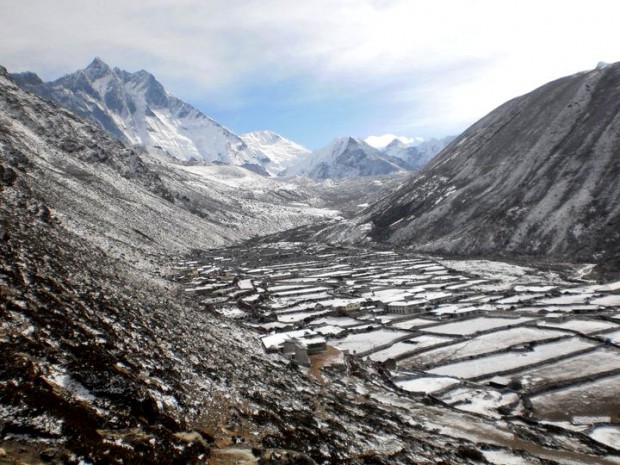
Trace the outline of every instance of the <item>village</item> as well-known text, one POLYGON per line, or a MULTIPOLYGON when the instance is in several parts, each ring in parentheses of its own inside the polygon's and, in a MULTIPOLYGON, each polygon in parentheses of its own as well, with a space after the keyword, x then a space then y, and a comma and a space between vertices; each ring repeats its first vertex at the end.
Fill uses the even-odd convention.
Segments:
POLYGON ((494 261, 462 261, 420 256, 404 250, 391 251, 291 242, 280 242, 209 251, 198 259, 178 263, 176 280, 183 284, 185 293, 198 300, 206 310, 217 312, 254 330, 268 357, 281 357, 320 380, 320 369, 346 370, 349 355, 377 364, 403 396, 420 397, 441 405, 496 419, 515 417, 556 425, 567 430, 580 432, 609 447, 620 449, 620 282, 601 285, 587 279, 588 265, 572 276, 494 261))

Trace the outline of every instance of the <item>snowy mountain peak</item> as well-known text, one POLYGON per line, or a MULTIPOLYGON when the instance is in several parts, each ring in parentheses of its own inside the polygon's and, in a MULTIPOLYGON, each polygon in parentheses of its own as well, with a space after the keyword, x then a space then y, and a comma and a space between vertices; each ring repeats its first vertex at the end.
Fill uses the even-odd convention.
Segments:
POLYGON ((362 140, 349 136, 343 136, 335 139, 331 142, 324 148, 319 151, 320 152, 328 153, 333 156, 337 156, 341 154, 347 150, 364 149, 371 152, 375 149, 362 140))
POLYGON ((448 136, 440 139, 433 138, 415 145, 408 144, 397 138, 391 141, 386 147, 381 150, 382 153, 394 161, 398 161, 401 165, 411 170, 419 170, 445 148, 454 138, 454 136, 448 136))
POLYGON ((255 158, 243 140, 193 107, 167 92, 162 84, 149 72, 142 70, 133 73, 111 67, 100 58, 95 58, 86 68, 48 83, 37 82, 29 76, 15 76, 17 83, 27 90, 34 92, 72 111, 78 115, 95 122, 117 138, 129 144, 138 144, 164 151, 173 157, 183 161, 193 160, 241 165, 260 165, 260 160, 255 158))
POLYGON ((337 138, 325 147, 312 153, 296 166, 286 172, 291 175, 304 175, 315 179, 340 178, 360 176, 372 176, 389 174, 401 170, 398 165, 384 158, 380 152, 362 140, 346 136, 337 138))
POLYGON ((388 145, 384 147, 384 151, 387 151, 396 149, 400 149, 408 147, 411 145, 404 142, 400 139, 398 138, 394 138, 388 145))
POLYGON ((271 175, 278 175, 297 163, 309 154, 310 150, 272 131, 266 130, 262 130, 241 134, 241 138, 247 145, 249 150, 257 160, 261 160, 261 164, 271 175))
MULTIPOLYGON (((96 81, 114 75, 114 70, 107 64, 104 61, 97 57, 84 69, 76 72, 65 77, 71 77, 75 79, 79 76, 75 75, 82 75, 86 77, 89 81, 96 81)), ((64 77, 56 81, 57 82, 61 81, 66 78, 64 77)))
POLYGON ((92 71, 104 70, 112 72, 110 66, 106 63, 100 58, 99 57, 95 57, 91 63, 86 67, 84 71, 89 71, 94 70, 92 71))
POLYGON ((244 138, 253 139, 262 143, 270 144, 274 144, 286 139, 284 139, 281 135, 269 130, 257 130, 259 131, 254 131, 242 134, 241 133, 241 137, 244 138))
POLYGON ((97 57, 94 57, 92 61, 86 68, 86 69, 97 68, 106 67, 110 68, 109 67, 100 57, 96 56, 97 57))

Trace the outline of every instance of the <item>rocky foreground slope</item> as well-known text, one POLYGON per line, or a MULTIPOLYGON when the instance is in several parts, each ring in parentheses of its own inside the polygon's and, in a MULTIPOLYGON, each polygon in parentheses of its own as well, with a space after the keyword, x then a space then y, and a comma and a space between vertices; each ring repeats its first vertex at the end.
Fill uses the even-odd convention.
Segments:
POLYGON ((620 63, 559 79, 504 104, 479 121, 454 140, 430 165, 396 192, 371 207, 343 237, 367 236, 394 244, 411 245, 420 250, 465 255, 546 255, 580 260, 619 261, 620 255, 620 70, 620 63))

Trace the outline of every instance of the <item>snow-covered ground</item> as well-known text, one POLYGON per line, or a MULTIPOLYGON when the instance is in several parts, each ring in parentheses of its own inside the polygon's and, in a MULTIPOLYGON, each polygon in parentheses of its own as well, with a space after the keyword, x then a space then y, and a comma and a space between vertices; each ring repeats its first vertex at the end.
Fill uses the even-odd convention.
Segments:
POLYGON ((529 365, 538 363, 578 351, 592 347, 595 343, 574 337, 569 339, 547 344, 535 346, 532 351, 522 352, 509 352, 446 365, 428 371, 430 373, 440 375, 459 377, 469 379, 491 374, 500 371, 500 372, 510 370, 529 365))
POLYGON ((611 376, 557 390, 551 391, 531 398, 535 414, 539 417, 553 421, 569 421, 575 417, 590 417, 595 418, 603 416, 610 417, 612 422, 616 423, 620 422, 620 384, 617 376, 611 376))
POLYGON ((607 321, 582 319, 575 318, 565 321, 538 321, 536 325, 543 327, 551 327, 570 330, 585 334, 589 334, 612 329, 614 328, 618 328, 618 325, 607 321))
POLYGON ((596 428, 590 433, 590 437, 601 443, 620 451, 620 426, 602 426, 597 428, 596 428))
POLYGON ((492 389, 485 389, 470 387, 460 387, 450 391, 442 396, 442 400, 462 410, 498 418, 502 417, 497 410, 501 406, 518 402, 519 398, 517 394, 512 392, 508 393, 501 393, 492 389))
POLYGON ((407 340, 395 343, 387 349, 381 350, 369 355, 370 359, 383 362, 390 358, 393 358, 404 354, 410 352, 430 347, 450 341, 451 338, 426 335, 421 335, 407 340))
POLYGON ((384 345, 389 345, 391 341, 410 335, 410 333, 402 331, 392 331, 383 329, 376 331, 359 333, 350 335, 343 339, 332 341, 332 344, 336 347, 342 350, 347 350, 353 353, 363 353, 384 345))
POLYGON ((407 391, 413 392, 432 393, 446 388, 460 382, 460 380, 456 378, 446 377, 421 377, 408 380, 396 381, 395 384, 399 387, 407 391))
POLYGON ((568 359, 511 374, 508 377, 512 379, 519 380, 526 389, 531 390, 546 386, 553 386, 572 379, 590 376, 612 371, 620 368, 617 350, 601 348, 595 351, 575 356, 568 359))
POLYGON ((433 333, 461 335, 469 335, 474 333, 503 327, 516 326, 534 319, 529 317, 509 318, 501 318, 479 317, 442 325, 433 326, 428 328, 424 328, 423 331, 433 333))
POLYGON ((435 349, 406 359, 403 363, 408 366, 415 365, 420 365, 420 366, 440 363, 454 359, 463 358, 482 355, 486 353, 501 350, 513 346, 535 341, 560 337, 570 334, 562 331, 546 330, 528 327, 518 327, 510 329, 485 334, 469 340, 452 344, 448 346, 435 349))

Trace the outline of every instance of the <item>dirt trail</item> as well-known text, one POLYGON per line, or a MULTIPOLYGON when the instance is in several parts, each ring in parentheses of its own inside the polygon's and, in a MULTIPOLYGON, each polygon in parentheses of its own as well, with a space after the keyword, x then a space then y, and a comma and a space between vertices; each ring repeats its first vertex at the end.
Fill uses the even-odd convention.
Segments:
POLYGON ((320 372, 322 368, 343 360, 343 355, 340 350, 332 346, 328 345, 326 351, 319 354, 309 356, 311 364, 309 375, 315 378, 319 383, 324 384, 325 381, 320 372))

